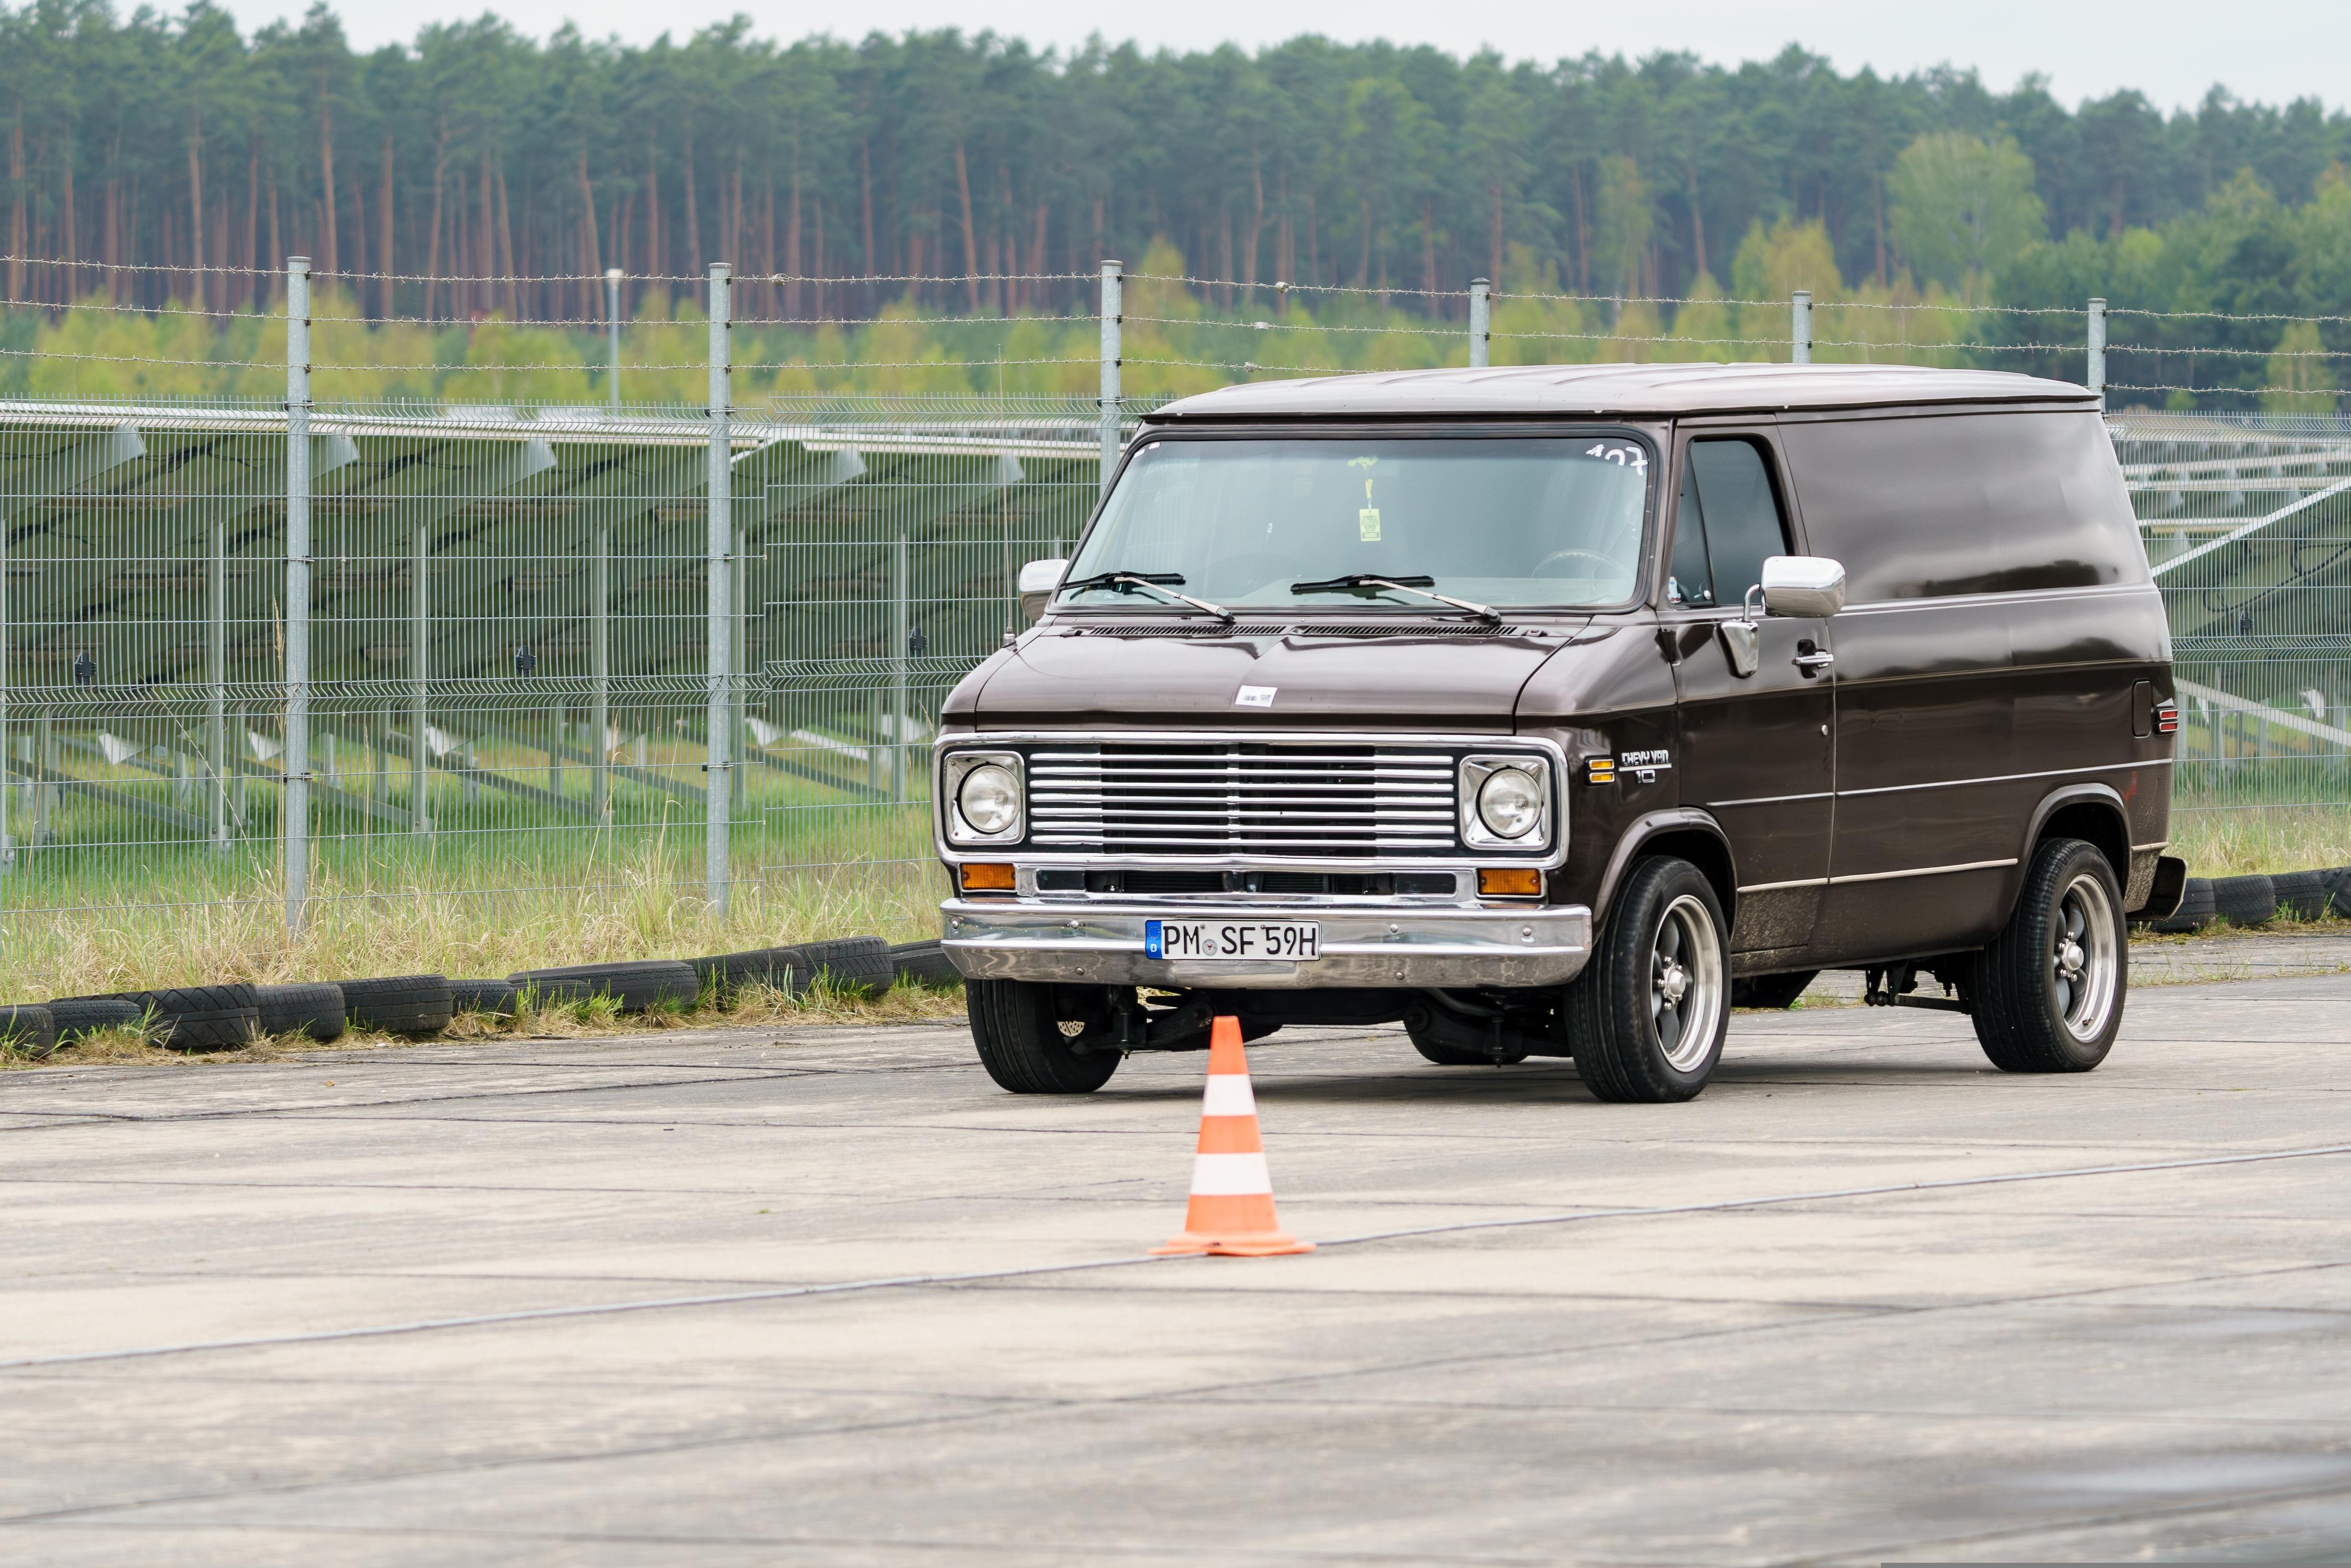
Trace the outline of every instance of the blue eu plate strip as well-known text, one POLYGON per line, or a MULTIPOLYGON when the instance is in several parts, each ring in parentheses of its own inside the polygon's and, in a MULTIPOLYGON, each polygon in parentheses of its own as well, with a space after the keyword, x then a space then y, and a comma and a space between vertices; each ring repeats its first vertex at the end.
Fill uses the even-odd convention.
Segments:
POLYGON ((1145 921, 1144 938, 1146 957, 1155 960, 1164 957, 1163 922, 1155 919, 1145 921))

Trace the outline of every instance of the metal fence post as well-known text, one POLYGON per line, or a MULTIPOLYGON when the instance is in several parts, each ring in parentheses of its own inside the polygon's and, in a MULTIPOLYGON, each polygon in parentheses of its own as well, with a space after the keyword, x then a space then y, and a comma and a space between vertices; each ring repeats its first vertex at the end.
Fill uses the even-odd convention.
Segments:
POLYGON ((428 740, 430 656, 430 586, 429 523, 421 519, 413 527, 412 543, 411 644, 412 676, 410 726, 412 775, 410 810, 412 832, 431 833, 429 774, 433 758, 428 740))
POLYGON ((300 929, 307 895, 308 863, 308 727, 310 538, 310 298, 308 258, 287 258, 287 497, 284 672, 286 685, 283 727, 281 817, 286 925, 290 934, 300 929))
POLYGON ((2094 297, 2088 303, 2085 385, 2098 396, 2101 411, 2105 408, 2105 359, 2107 327, 2106 299, 2094 297))
POLYGON ((747 534, 739 524, 731 529, 731 600, 730 666, 735 677, 730 684, 729 733, 732 750, 731 797, 737 810, 747 809, 751 749, 748 743, 747 688, 750 657, 750 641, 747 606, 749 600, 747 534))
POLYGON ((1488 368, 1490 362, 1490 281, 1483 277, 1471 280, 1469 306, 1469 364, 1471 368, 1488 368))
POLYGON ((614 267, 607 269, 605 276, 608 319, 608 405, 616 412, 620 408, 621 303, 622 269, 614 267))
POLYGON ((225 668, 226 576, 226 509, 216 508, 209 530, 206 655, 208 691, 206 763, 211 780, 213 833, 216 848, 225 853, 230 845, 228 779, 229 764, 225 668))
POLYGON ((1806 290, 1796 290, 1792 296, 1792 364, 1808 364, 1812 362, 1813 338, 1811 315, 1812 309, 1812 294, 1806 290))
POLYGON ((728 731, 731 708, 731 576, 727 559, 732 545, 729 318, 731 271, 726 263, 713 263, 708 275, 709 372, 706 565, 708 690, 705 721, 707 747, 705 768, 705 892, 711 909, 723 915, 727 906, 729 874, 730 766, 728 731))
POLYGON ((610 659, 609 620, 611 531, 610 521, 600 518, 596 524, 594 548, 590 568, 591 750, 590 789, 598 820, 608 823, 611 813, 608 769, 612 739, 610 728, 610 659))
POLYGON ((903 802, 906 800, 907 755, 908 665, 910 636, 909 593, 909 538, 902 528, 893 544, 891 576, 891 632, 893 691, 891 729, 891 789, 893 801, 903 802))
POLYGON ((1121 328, 1123 306, 1123 264, 1115 259, 1102 263, 1100 287, 1100 346, 1101 492, 1107 494, 1122 445, 1121 328))

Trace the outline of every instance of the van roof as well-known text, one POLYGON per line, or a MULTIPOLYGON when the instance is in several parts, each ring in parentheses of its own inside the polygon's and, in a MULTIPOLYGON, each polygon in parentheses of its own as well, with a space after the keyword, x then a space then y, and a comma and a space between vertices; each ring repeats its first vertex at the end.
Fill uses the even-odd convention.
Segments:
POLYGON ((1613 363, 1425 370, 1341 375, 1238 384, 1177 400, 1144 416, 1150 423, 1313 416, 1364 417, 1578 414, 1659 415, 1841 409, 1941 403, 2061 402, 2095 406, 2097 394, 2074 384, 2015 373, 1893 365, 1736 363, 1616 364, 1613 363))

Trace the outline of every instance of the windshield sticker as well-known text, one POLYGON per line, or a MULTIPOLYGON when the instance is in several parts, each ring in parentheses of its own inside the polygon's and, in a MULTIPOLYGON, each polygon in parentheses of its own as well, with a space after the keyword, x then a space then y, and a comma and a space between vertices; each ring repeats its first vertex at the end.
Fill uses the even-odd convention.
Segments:
POLYGON ((1349 465, 1363 467, 1366 472, 1364 486, 1366 505, 1359 510, 1359 542, 1379 542, 1381 538, 1381 513, 1374 502, 1374 480, 1368 472, 1378 460, 1374 458, 1355 458, 1349 465))
POLYGON ((1270 708, 1273 705, 1278 687, 1242 685, 1238 688, 1234 706, 1248 707, 1270 708))

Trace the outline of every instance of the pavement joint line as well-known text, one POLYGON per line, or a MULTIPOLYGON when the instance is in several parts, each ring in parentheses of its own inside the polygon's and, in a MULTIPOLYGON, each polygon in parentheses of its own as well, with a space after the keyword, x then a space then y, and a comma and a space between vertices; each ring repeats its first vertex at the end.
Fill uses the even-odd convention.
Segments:
MULTIPOLYGON (((754 1291, 529 1309, 320 1331, 0 1359, 0 1370, 328 1343, 529 1322, 737 1304, 873 1291, 960 1285, 1163 1263, 1206 1261, 1200 1257, 1159 1257, 1144 1254, 1010 1269, 906 1275, 754 1291)), ((1316 1243, 1323 1249, 1442 1235, 1584 1222, 1610 1218, 1656 1218, 1759 1208, 1958 1188, 2238 1166, 2351 1155, 2351 1144, 2183 1159, 1897 1183, 1678 1205, 1632 1207, 1409 1227, 1330 1239, 1316 1243)))

